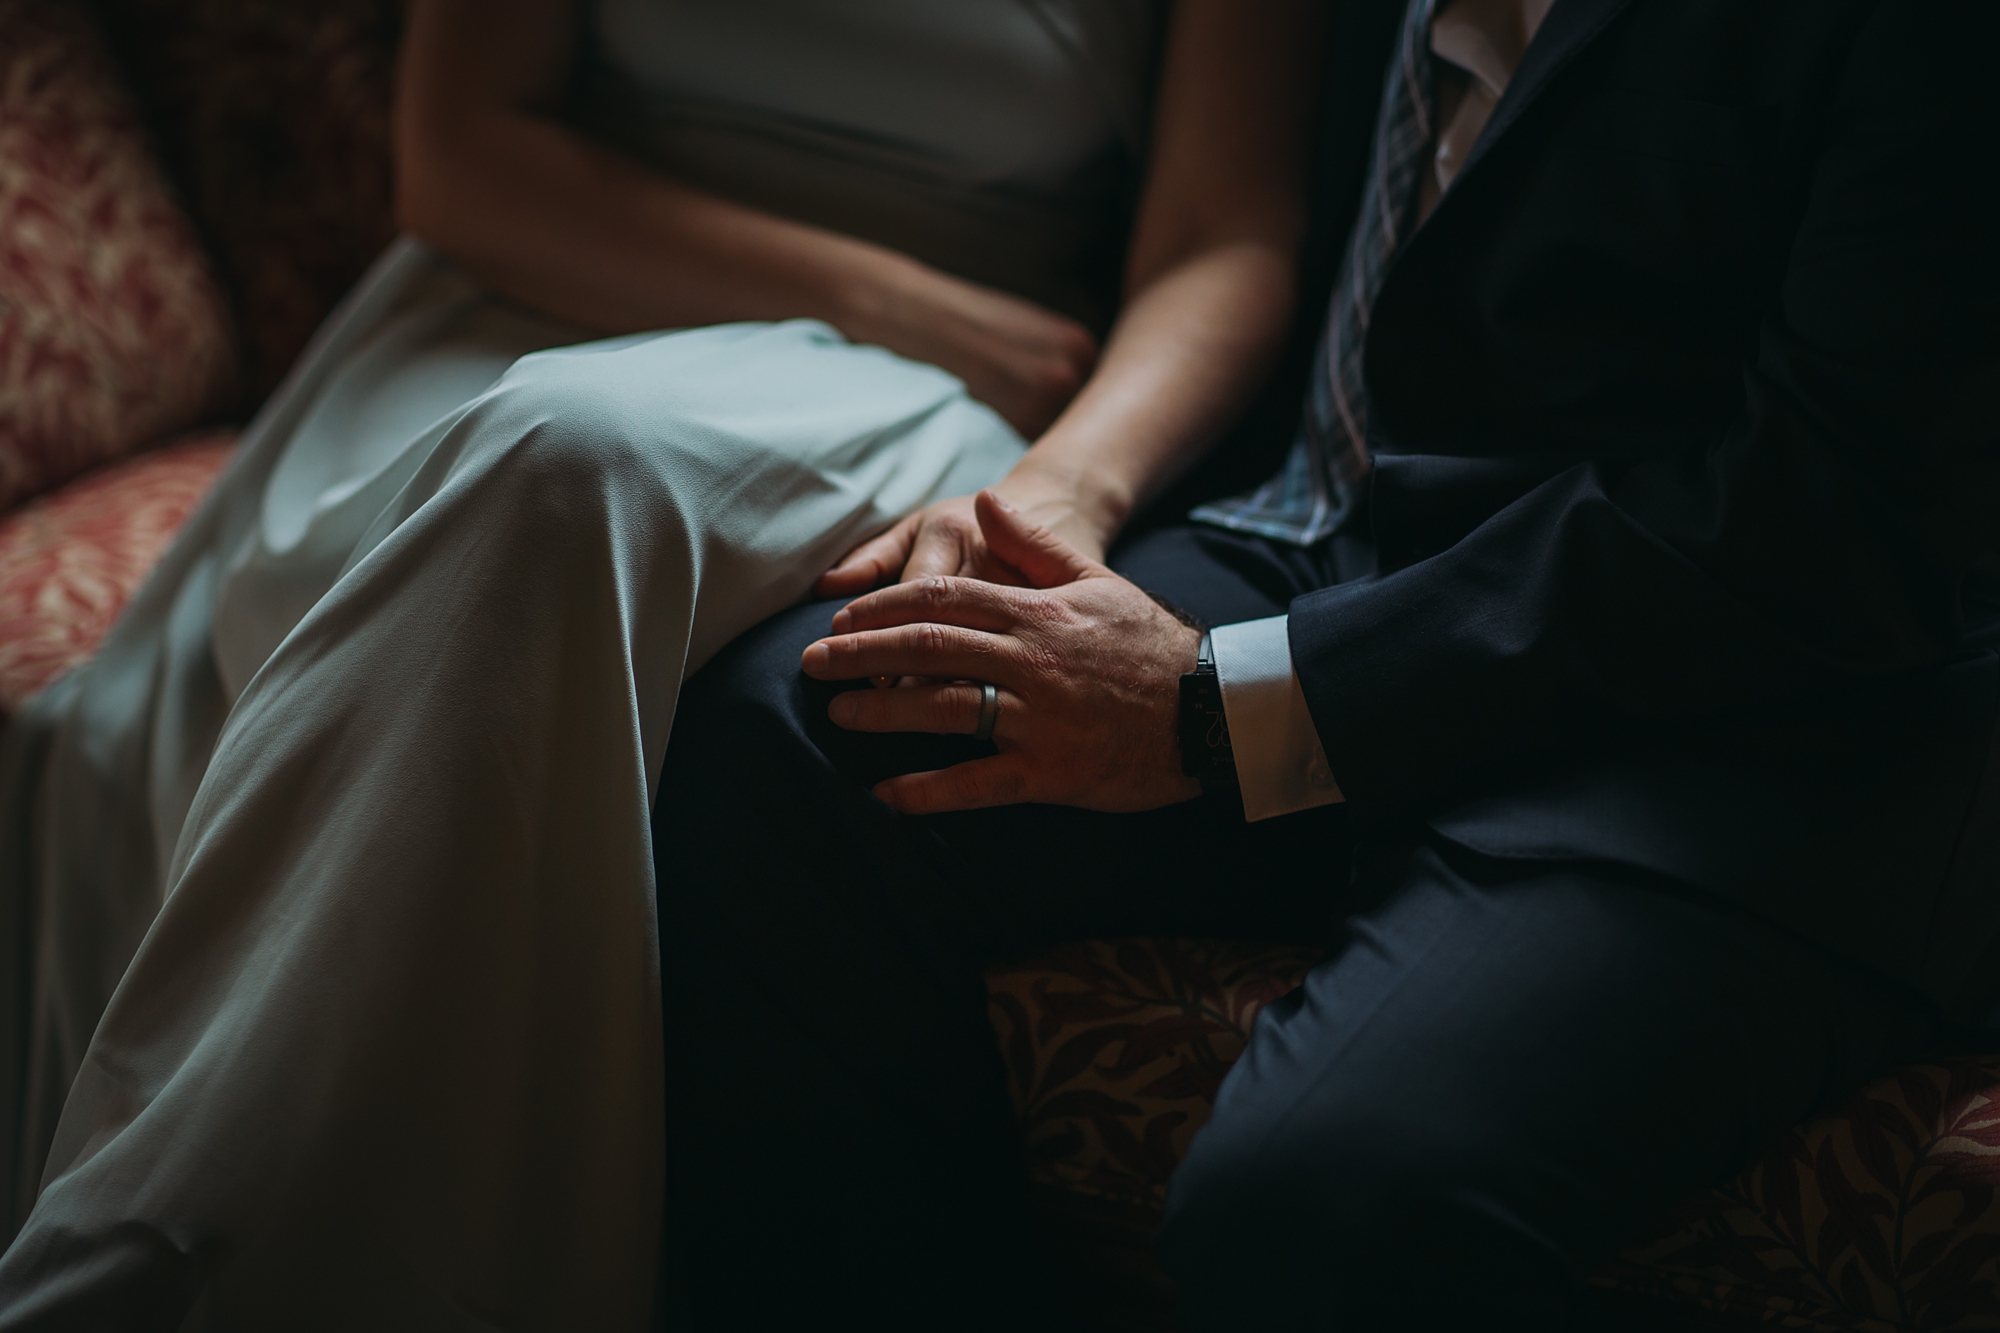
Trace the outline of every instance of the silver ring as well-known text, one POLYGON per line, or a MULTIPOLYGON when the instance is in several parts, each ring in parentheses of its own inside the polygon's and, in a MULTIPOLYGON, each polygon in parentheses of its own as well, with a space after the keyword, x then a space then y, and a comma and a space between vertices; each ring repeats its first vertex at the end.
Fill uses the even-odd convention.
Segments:
POLYGON ((983 742, 991 740, 999 709, 999 698, 996 686, 990 683, 982 683, 980 712, 973 739, 983 742))

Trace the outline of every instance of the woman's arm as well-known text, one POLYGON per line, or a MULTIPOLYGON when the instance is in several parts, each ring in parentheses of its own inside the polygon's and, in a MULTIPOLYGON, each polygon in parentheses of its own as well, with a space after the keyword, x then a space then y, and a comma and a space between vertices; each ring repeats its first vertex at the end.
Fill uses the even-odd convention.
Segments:
POLYGON ((1096 357, 1095 340, 1077 323, 1019 298, 957 279, 884 247, 772 215, 669 180, 567 128, 554 117, 572 74, 577 22, 574 0, 414 0, 401 60, 395 110, 396 207, 399 223, 511 298, 592 330, 618 332, 755 319, 820 318, 852 337, 943 366, 1027 435, 1043 429, 1073 397, 1096 357))
MULTIPOLYGON (((1130 516, 1214 442, 1259 386, 1282 343, 1293 308, 1305 214, 1311 115, 1324 48, 1324 4, 1309 0, 1180 0, 1170 32, 1148 171, 1130 252, 1125 304, 1091 381, 996 489, 1017 508, 1098 559, 1130 516)), ((942 573, 1021 581, 987 554, 968 499, 935 505, 851 553, 819 586, 824 595, 848 595, 900 574, 904 580, 942 573)))

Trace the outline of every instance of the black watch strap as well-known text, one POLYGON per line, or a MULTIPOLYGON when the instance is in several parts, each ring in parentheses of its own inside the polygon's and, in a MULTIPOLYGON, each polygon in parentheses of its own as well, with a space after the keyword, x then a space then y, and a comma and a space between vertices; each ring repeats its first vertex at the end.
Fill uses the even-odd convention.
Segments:
POLYGON ((1179 734, 1183 774, 1200 780, 1205 789, 1219 787, 1236 788, 1237 774, 1210 634, 1202 634, 1196 669, 1180 677, 1179 734))

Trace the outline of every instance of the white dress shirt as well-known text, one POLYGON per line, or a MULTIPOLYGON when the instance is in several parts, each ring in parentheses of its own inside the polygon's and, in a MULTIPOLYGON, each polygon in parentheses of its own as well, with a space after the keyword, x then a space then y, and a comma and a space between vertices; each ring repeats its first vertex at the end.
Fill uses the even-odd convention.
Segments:
MULTIPOLYGON (((1212 646, 1247 820, 1256 821, 1343 800, 1317 733, 1290 657, 1286 615, 1214 628, 1212 646)), ((1431 24, 1431 52, 1438 65, 1436 120, 1441 126, 1433 151, 1432 170, 1424 174, 1420 188, 1420 215, 1427 217, 1469 154, 1554 0, 1446 0, 1431 24)))

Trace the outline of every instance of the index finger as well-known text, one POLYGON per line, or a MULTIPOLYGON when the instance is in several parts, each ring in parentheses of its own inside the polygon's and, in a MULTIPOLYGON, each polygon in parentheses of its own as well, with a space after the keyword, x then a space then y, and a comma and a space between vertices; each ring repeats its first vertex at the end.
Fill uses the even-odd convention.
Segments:
POLYGON ((974 579, 936 576, 882 588, 859 598, 833 614, 832 629, 839 634, 925 622, 996 632, 1009 631, 1021 622, 1021 597, 1030 590, 1011 588, 974 579))
POLYGON ((809 676, 823 680, 850 680, 873 676, 925 676, 1006 683, 1010 672, 1005 638, 957 626, 925 623, 838 635, 810 644, 802 653, 801 668, 809 676))

